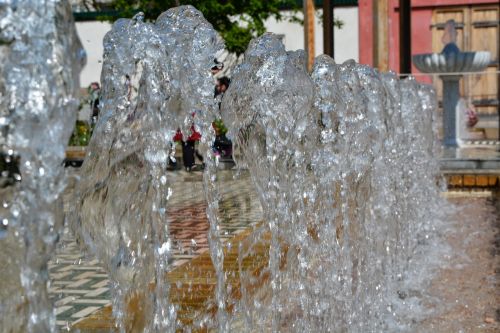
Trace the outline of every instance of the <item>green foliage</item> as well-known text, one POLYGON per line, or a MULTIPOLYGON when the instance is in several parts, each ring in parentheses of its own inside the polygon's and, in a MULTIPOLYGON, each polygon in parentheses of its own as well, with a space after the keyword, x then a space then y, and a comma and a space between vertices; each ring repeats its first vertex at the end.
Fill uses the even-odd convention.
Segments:
POLYGON ((90 140, 92 133, 92 129, 91 127, 87 122, 78 120, 76 122, 75 128, 69 141, 69 146, 87 146, 90 140))
POLYGON ((221 120, 223 119, 216 119, 212 124, 216 134, 216 136, 225 135, 228 131, 228 130, 223 121, 221 120))
MULTIPOLYGON (((288 8, 294 10, 301 9, 296 0, 115 0, 111 6, 114 9, 121 11, 122 16, 130 17, 139 11, 144 12, 147 19, 152 20, 156 19, 161 13, 172 7, 190 4, 194 6, 203 13, 205 17, 221 35, 225 41, 228 51, 240 54, 244 52, 251 39, 264 33, 265 32, 264 21, 270 17, 274 17, 278 20, 284 19, 279 9, 288 8)), ((285 19, 296 20, 295 14, 285 19)), ((113 20, 114 18, 108 16, 107 20, 113 20)))
MULTIPOLYGON (((344 25, 344 22, 339 19, 335 17, 334 18, 334 23, 333 21, 334 26, 338 28, 338 29, 342 29, 344 25)), ((320 23, 323 22, 323 13, 317 10, 316 12, 316 16, 318 20, 320 23)))

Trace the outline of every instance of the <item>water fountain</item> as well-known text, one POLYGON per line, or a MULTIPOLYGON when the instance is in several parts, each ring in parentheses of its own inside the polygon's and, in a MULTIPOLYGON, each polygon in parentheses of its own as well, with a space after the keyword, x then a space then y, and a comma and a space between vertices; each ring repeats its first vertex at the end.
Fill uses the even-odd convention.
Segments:
POLYGON ((443 123, 444 131, 443 144, 448 147, 456 147, 461 143, 457 139, 457 130, 461 124, 457 124, 457 107, 460 97, 459 81, 462 77, 461 73, 482 71, 489 65, 491 57, 489 52, 484 51, 472 52, 461 52, 456 44, 456 35, 455 22, 451 20, 446 23, 445 34, 443 41, 445 45, 441 53, 423 54, 418 54, 413 57, 414 66, 423 73, 438 73, 443 83, 443 123))
MULTIPOLYGON (((191 113, 196 112, 195 120, 208 143, 213 137, 210 124, 215 108, 212 81, 209 70, 215 54, 222 46, 219 36, 198 10, 190 6, 171 9, 161 15, 154 24, 143 22, 143 14, 139 13, 131 20, 119 19, 104 40, 105 50, 102 77, 102 96, 101 119, 97 124, 81 174, 83 179, 75 191, 76 204, 75 231, 110 272, 115 298, 113 305, 115 315, 123 332, 138 331, 173 331, 176 327, 176 309, 168 302, 169 284, 165 280, 172 243, 169 237, 169 227, 166 223, 166 203, 171 194, 168 177, 165 173, 171 141, 177 129, 189 130, 191 113), (132 298, 139 298, 140 308, 131 313, 126 307, 132 298), (156 285, 148 292, 152 280, 156 285)), ((212 198, 208 213, 212 216, 212 244, 217 252, 216 203, 212 198)), ((210 171, 214 168, 210 154, 207 154, 207 164, 210 171)), ((209 188, 206 195, 216 197, 215 188, 209 188)), ((220 260, 215 253, 214 262, 220 260)))
MULTIPOLYGON (((251 244, 230 255, 239 257, 231 278, 239 276, 241 300, 232 298, 223 264, 226 251, 219 233, 216 165, 210 148, 213 137, 212 122, 216 111, 209 68, 222 43, 210 24, 190 5, 165 11, 154 23, 145 23, 140 12, 132 20, 119 19, 106 37, 102 79, 102 110, 76 190, 71 225, 81 242, 98 256, 108 272, 114 289, 113 312, 121 332, 157 332, 200 329, 180 326, 177 309, 169 300, 168 274, 172 243, 170 238, 166 202, 172 194, 165 171, 172 137, 178 127, 188 131, 192 112, 196 112, 195 123, 203 132, 207 169, 204 174, 210 229, 210 254, 216 276, 213 314, 200 323, 206 328, 231 331, 239 317, 230 311, 242 312, 245 331, 410 331, 425 315, 422 303, 434 303, 424 289, 435 265, 430 258, 439 248, 432 240, 440 201, 436 184, 438 177, 432 120, 436 106, 433 90, 410 79, 400 80, 392 73, 383 74, 351 61, 339 65, 327 56, 318 56, 311 74, 306 70, 304 52, 286 52, 278 37, 268 33, 252 42, 222 102, 222 115, 242 149, 242 156, 257 189, 264 212, 264 225, 248 238, 251 244), (268 263, 255 280, 243 263, 245 257, 255 256, 255 246, 269 238, 268 263), (267 275, 271 283, 255 293, 255 281, 264 281, 267 275)), ((46 259, 56 239, 57 226, 51 208, 62 188, 60 169, 64 145, 72 130, 65 118, 60 115, 53 123, 58 132, 40 134, 41 147, 23 137, 7 144, 20 159, 22 181, 14 188, 31 200, 22 216, 46 215, 48 223, 29 219, 10 222, 7 232, 47 246, 42 255, 46 259)), ((12 97, 18 90, 43 103, 39 96, 51 96, 41 110, 50 115, 73 103, 79 62, 67 56, 69 72, 55 71, 59 62, 37 63, 38 68, 50 68, 46 74, 65 74, 61 80, 49 75, 47 80, 57 86, 55 98, 28 84, 33 75, 11 77, 12 97)), ((53 331, 52 311, 46 300, 26 284, 43 282, 44 261, 20 265, 29 273, 21 279, 31 306, 44 316, 19 317, 31 332, 53 331)), ((75 37, 57 34, 45 39, 49 43, 58 35, 60 43, 74 51, 77 46, 75 37)), ((31 134, 40 132, 9 125, 8 133, 31 134)), ((19 237, 2 235, 2 248, 15 249, 4 239, 19 237)), ((45 28, 60 25, 33 19, 45 28)), ((2 304, 2 310, 15 311, 15 304, 2 304)), ((52 58, 43 54, 27 58, 38 60, 52 58)), ((2 72, 2 79, 18 71, 2 72)), ((49 120, 35 120, 45 128, 49 120)), ((7 6, 8 16, 15 7, 7 6)), ((27 241, 26 252, 33 251, 27 241)), ((6 213, 16 212, 12 205, 6 213)), ((9 276, 20 276, 14 270, 9 276)))
POLYGON ((63 224, 62 200, 60 196, 65 186, 64 170, 61 164, 64 158, 65 148, 72 131, 78 105, 79 73, 84 64, 85 54, 77 37, 70 5, 65 1, 9 1, 0 3, 0 57, 2 61, 0 72, 0 156, 2 167, 0 179, 0 195, 2 203, 0 210, 1 229, 0 234, 1 264, 0 283, 0 332, 53 332, 55 328, 55 316, 47 292, 48 274, 47 263, 53 251, 63 224), (3 165, 10 165, 10 170, 3 169, 3 165))
POLYGON ((427 236, 432 227, 432 205, 438 203, 436 186, 437 164, 432 158, 436 148, 433 141, 432 118, 435 105, 433 91, 411 80, 399 81, 394 74, 380 74, 373 69, 351 62, 338 65, 326 55, 317 58, 311 74, 307 73, 304 52, 286 52, 283 45, 275 35, 267 34, 251 43, 245 55, 245 61, 235 72, 233 82, 223 101, 222 114, 242 149, 244 159, 258 190, 272 240, 270 249, 271 301, 245 304, 242 311, 256 314, 247 319, 247 326, 276 331, 285 330, 310 332, 333 331, 401 330, 405 327, 404 312, 417 305, 406 299, 407 310, 397 296, 411 293, 419 284, 412 276, 412 271, 418 265, 415 256, 418 238, 427 236))

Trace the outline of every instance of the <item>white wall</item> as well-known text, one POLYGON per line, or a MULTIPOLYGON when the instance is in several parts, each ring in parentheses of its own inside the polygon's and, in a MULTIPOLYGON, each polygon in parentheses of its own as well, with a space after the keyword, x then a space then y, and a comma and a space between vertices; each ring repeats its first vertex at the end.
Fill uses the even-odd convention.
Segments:
MULTIPOLYGON (((340 30, 335 26, 334 33, 334 44, 335 60, 339 63, 349 59, 359 60, 359 44, 358 39, 359 35, 358 22, 358 7, 341 7, 335 8, 334 13, 335 17, 341 20, 344 24, 340 30)), ((268 31, 278 34, 284 35, 284 43, 287 50, 291 50, 304 49, 304 37, 303 26, 298 23, 291 23, 284 20, 278 22, 273 18, 266 20, 265 25, 268 31)), ((316 15, 315 24, 315 50, 316 56, 323 53, 323 30, 321 20, 316 15)), ((296 15, 303 18, 301 11, 296 15)), ((320 16, 323 10, 318 10, 320 16)), ((285 16, 291 14, 285 12, 285 16)))
POLYGON ((81 87, 88 87, 91 82, 100 82, 100 77, 102 65, 103 47, 103 39, 106 33, 111 29, 111 23, 93 21, 91 22, 77 22, 76 25, 77 32, 83 45, 87 54, 87 64, 83 69, 80 76, 80 83, 81 87))
MULTIPOLYGON (((88 87, 90 83, 95 81, 99 82, 102 65, 103 45, 103 39, 105 35, 111 28, 111 24, 103 22, 77 22, 76 26, 78 34, 87 54, 87 64, 84 68, 80 76, 80 81, 81 87, 88 87)), ((349 59, 359 60, 358 24, 358 7, 344 7, 342 8, 336 8, 334 12, 335 16, 345 23, 341 29, 335 28, 335 60, 339 63, 349 59)), ((284 20, 278 22, 274 19, 268 19, 265 24, 268 31, 284 35, 284 43, 287 50, 295 50, 304 48, 304 39, 303 26, 297 23, 291 23, 284 20)), ((322 23, 318 17, 316 17, 315 32, 315 50, 317 56, 323 53, 323 38, 322 23)), ((285 16, 291 14, 284 12, 285 16)), ((299 11, 298 15, 302 15, 299 11)))

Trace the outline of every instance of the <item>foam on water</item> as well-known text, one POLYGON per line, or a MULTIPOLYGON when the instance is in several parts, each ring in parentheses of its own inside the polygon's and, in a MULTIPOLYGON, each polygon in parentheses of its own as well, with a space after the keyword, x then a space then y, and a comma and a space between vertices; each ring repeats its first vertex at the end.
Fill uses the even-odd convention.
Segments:
POLYGON ((63 222, 61 194, 66 185, 62 163, 65 155, 65 149, 74 126, 78 105, 79 73, 85 62, 85 54, 77 36, 69 2, 61 0, 38 0, 34 1, 3 1, 0 5, 0 114, 0 196, 1 200, 0 213, 0 253, 0 332, 55 332, 54 309, 47 294, 48 274, 47 263, 58 239, 63 222))

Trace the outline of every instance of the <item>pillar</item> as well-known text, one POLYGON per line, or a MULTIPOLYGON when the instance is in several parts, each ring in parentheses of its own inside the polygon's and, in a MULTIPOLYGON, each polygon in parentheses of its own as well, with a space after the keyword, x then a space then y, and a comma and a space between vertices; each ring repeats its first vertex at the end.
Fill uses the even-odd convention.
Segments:
POLYGON ((304 24, 304 48, 306 52, 307 56, 307 65, 309 70, 311 70, 314 61, 315 53, 315 33, 314 29, 315 23, 315 13, 314 0, 303 0, 304 24))
POLYGON ((334 21, 333 4, 333 0, 323 0, 323 26, 324 48, 324 52, 322 53, 329 55, 334 59, 334 21))
POLYGON ((456 110, 460 98, 459 83, 461 76, 459 75, 444 75, 439 77, 443 80, 443 124, 444 130, 443 145, 446 147, 458 147, 457 138, 457 123, 456 110))

